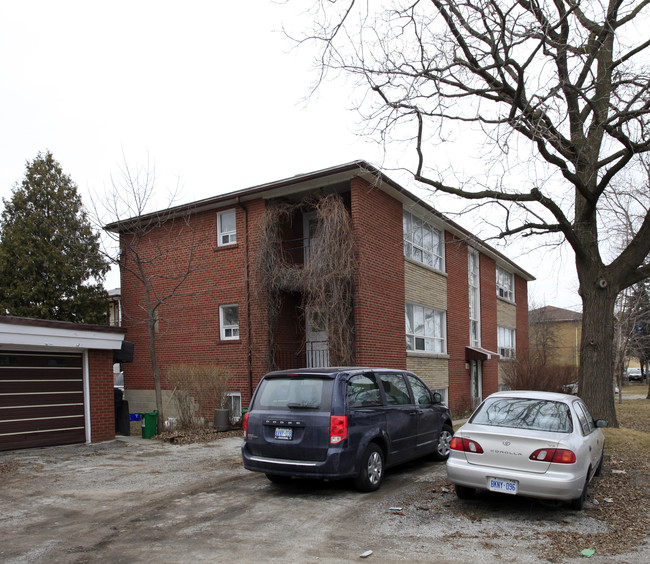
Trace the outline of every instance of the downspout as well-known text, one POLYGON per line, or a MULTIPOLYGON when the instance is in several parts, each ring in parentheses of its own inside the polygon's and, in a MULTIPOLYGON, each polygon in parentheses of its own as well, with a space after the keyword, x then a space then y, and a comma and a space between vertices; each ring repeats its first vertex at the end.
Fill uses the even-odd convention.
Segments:
POLYGON ((246 304, 247 338, 247 360, 248 382, 248 386, 249 402, 252 398, 253 391, 252 370, 252 354, 251 331, 251 319, 250 296, 249 265, 249 249, 248 216, 247 207, 242 205, 240 197, 237 195, 237 204, 242 210, 244 214, 245 239, 244 243, 245 265, 245 282, 246 304))

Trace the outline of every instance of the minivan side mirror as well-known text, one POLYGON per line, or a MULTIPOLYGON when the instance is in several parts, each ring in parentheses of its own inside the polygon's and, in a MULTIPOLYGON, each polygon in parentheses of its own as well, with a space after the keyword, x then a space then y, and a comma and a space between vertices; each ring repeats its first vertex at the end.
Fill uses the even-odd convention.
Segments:
POLYGON ((608 427, 608 421, 603 419, 599 419, 595 421, 595 426, 598 428, 603 428, 608 427))
POLYGON ((441 403, 442 401, 442 397, 440 393, 438 392, 434 392, 433 395, 433 402, 436 403, 441 403))

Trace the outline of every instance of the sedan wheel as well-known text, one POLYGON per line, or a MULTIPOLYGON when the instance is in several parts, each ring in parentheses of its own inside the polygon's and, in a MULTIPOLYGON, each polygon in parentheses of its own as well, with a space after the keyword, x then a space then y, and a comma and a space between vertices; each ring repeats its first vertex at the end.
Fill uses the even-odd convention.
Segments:
POLYGON ((583 489, 581 494, 578 498, 571 500, 571 505, 572 509, 577 510, 582 510, 585 502, 587 498, 589 479, 588 475, 587 475, 583 489))
POLYGON ((366 449, 361 459, 360 470, 359 474, 355 479, 355 485, 358 490, 364 492, 368 492, 378 490, 383 480, 384 472, 384 459, 382 450, 376 444, 371 443, 366 449))
POLYGON ((450 443, 453 437, 453 428, 447 425, 444 425, 439 436, 438 442, 436 450, 433 454, 434 460, 442 461, 447 459, 449 455, 450 449, 450 443))

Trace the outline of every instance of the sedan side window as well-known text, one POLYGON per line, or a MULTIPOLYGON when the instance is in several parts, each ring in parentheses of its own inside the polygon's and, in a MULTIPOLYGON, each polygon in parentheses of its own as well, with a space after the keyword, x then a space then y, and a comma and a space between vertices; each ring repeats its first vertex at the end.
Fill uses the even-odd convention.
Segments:
POLYGON ((574 404, 579 421, 584 435, 587 435, 593 431, 595 427, 593 420, 587 408, 582 402, 576 401, 574 404))
POLYGON ((411 387, 415 402, 418 405, 429 405, 434 404, 430 393, 426 386, 419 380, 413 376, 407 374, 407 378, 411 387))
POLYGON ((348 382, 347 390, 348 406, 351 408, 359 407, 376 406, 381 406, 381 400, 379 388, 376 381, 372 375, 355 375, 348 382))
POLYGON ((399 405, 410 404, 412 403, 406 383, 402 374, 379 374, 380 381, 381 381, 385 396, 387 405, 399 405))

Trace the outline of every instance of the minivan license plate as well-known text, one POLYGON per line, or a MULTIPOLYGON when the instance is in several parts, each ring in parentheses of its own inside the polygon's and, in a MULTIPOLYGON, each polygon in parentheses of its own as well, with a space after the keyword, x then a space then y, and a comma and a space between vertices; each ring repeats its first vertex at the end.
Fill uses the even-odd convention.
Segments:
POLYGON ((284 440, 292 440, 292 433, 293 429, 292 428, 288 428, 276 427, 275 432, 275 439, 284 440))
POLYGON ((511 480, 489 477, 489 490, 492 491, 510 494, 517 494, 518 484, 517 480, 511 480))

